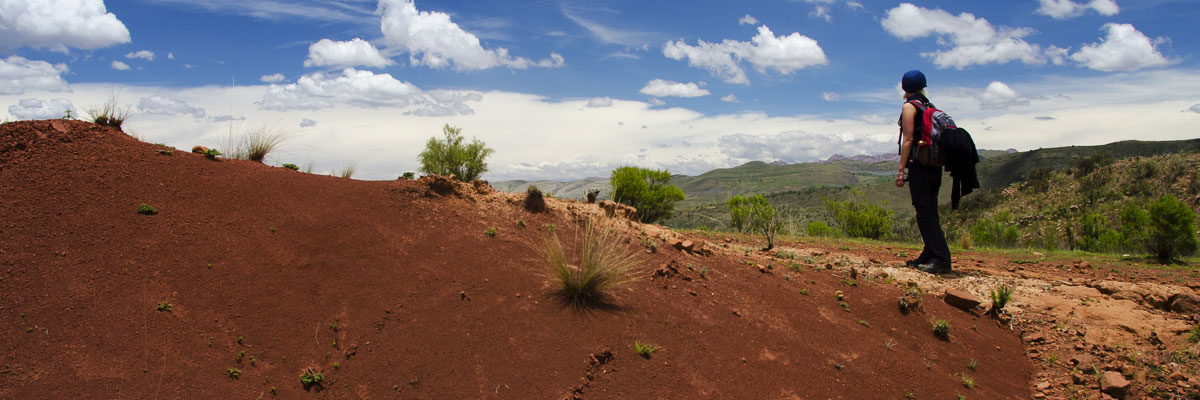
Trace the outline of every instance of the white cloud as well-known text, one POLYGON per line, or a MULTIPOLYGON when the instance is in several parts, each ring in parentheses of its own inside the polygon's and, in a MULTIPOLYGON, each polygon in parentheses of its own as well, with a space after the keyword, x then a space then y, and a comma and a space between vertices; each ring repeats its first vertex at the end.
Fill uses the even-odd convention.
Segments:
POLYGON ((832 92, 823 92, 822 94, 822 98, 827 102, 836 102, 840 101, 841 97, 838 93, 832 92))
POLYGON ((895 145, 894 141, 857 135, 845 135, 821 133, 794 130, 777 133, 755 135, 739 133, 722 136, 718 139, 718 145, 721 152, 737 159, 768 161, 780 160, 791 163, 813 161, 823 159, 834 153, 848 155, 880 154, 894 149, 895 145))
POLYGON ((1094 10, 1102 15, 1109 16, 1116 15, 1119 11, 1119 7, 1114 0, 1092 0, 1089 4, 1077 3, 1072 0, 1040 0, 1041 6, 1037 11, 1038 14, 1046 15, 1056 19, 1065 19, 1079 16, 1089 9, 1094 10))
POLYGON ((765 73, 771 69, 788 76, 796 70, 811 66, 827 64, 827 60, 823 51, 816 41, 806 36, 795 33, 785 36, 775 36, 767 26, 758 26, 758 34, 752 38, 751 43, 726 39, 720 43, 709 43, 699 39, 697 46, 692 46, 681 40, 666 42, 663 47, 664 56, 677 60, 688 59, 689 65, 706 69, 714 76, 728 83, 750 84, 740 63, 743 59, 755 66, 760 73, 765 73))
POLYGON ((130 70, 130 66, 129 65, 125 63, 120 61, 114 60, 111 64, 111 68, 115 70, 122 70, 120 71, 130 70))
POLYGON ((860 2, 856 1, 847 1, 846 3, 849 8, 856 11, 861 10, 865 8, 860 2))
POLYGON ((283 74, 279 73, 268 75, 264 75, 260 77, 260 81, 268 83, 276 83, 284 81, 287 78, 283 74))
POLYGON ((382 55, 377 48, 366 41, 359 38, 355 38, 349 41, 335 41, 328 39, 323 39, 310 45, 308 57, 302 64, 306 67, 326 67, 341 68, 363 66, 381 68, 392 64, 393 62, 382 55))
POLYGON ((406 114, 422 116, 468 115, 473 111, 465 102, 482 100, 482 95, 473 92, 438 90, 425 92, 409 82, 402 82, 387 74, 380 74, 348 68, 337 74, 318 72, 300 77, 296 83, 284 85, 271 85, 257 104, 260 108, 268 110, 314 110, 344 105, 369 108, 394 108, 407 109, 406 114))
POLYGON ((653 106, 661 106, 666 104, 665 102, 660 99, 656 97, 649 100, 649 104, 653 106))
POLYGON ((56 98, 49 101, 43 101, 39 99, 28 98, 22 99, 15 105, 10 106, 7 111, 19 120, 29 120, 52 119, 63 118, 69 109, 71 115, 79 115, 71 101, 60 98, 56 98))
POLYGON ((167 57, 170 60, 174 60, 175 58, 175 57, 172 52, 168 52, 167 57))
POLYGON ((1184 110, 1181 111, 1183 112, 1187 112, 1200 113, 1200 104, 1196 104, 1184 110))
POLYGON ((243 116, 235 117, 231 115, 226 114, 224 115, 220 115, 207 117, 206 120, 210 122, 218 122, 239 121, 245 121, 247 117, 243 116))
POLYGON ((47 49, 58 52, 66 53, 69 47, 86 50, 90 50, 130 42, 130 34, 124 24, 113 14, 107 12, 102 0, 8 0, 0 2, 0 50, 12 50, 26 46, 36 49, 47 49))
POLYGON ((999 109, 1004 110, 1011 106, 1022 106, 1030 104, 1030 100, 1020 95, 1005 83, 997 81, 992 81, 978 98, 982 109, 999 109))
POLYGON ((126 54, 124 58, 131 59, 143 59, 149 61, 153 61, 155 58, 155 53, 151 51, 147 50, 139 50, 141 51, 131 52, 126 54))
POLYGON ((307 118, 303 118, 299 124, 299 127, 303 128, 310 127, 317 125, 317 122, 313 120, 307 118))
POLYGON ((721 98, 722 101, 730 103, 738 103, 739 101, 737 97, 733 94, 731 93, 721 98))
POLYGON ((254 1, 238 0, 154 0, 155 3, 171 3, 180 8, 202 9, 214 13, 239 15, 274 21, 289 21, 308 20, 364 23, 371 23, 374 8, 365 4, 372 1, 306 1, 284 0, 254 1))
POLYGON ((201 108, 190 106, 183 100, 176 98, 175 97, 155 96, 142 97, 137 104, 137 108, 140 113, 148 114, 167 115, 190 115, 195 118, 199 119, 205 117, 205 110, 201 108))
POLYGON ((814 7, 814 10, 807 15, 812 18, 821 19, 827 22, 832 22, 832 16, 829 12, 829 6, 819 5, 814 7))
POLYGON ((887 16, 880 23, 892 35, 903 40, 908 40, 934 35, 938 36, 940 44, 951 44, 949 49, 933 52, 921 53, 940 68, 952 67, 960 69, 973 65, 998 64, 1019 61, 1029 64, 1045 64, 1045 58, 1039 45, 1027 43, 1022 38, 1034 32, 1028 28, 995 28, 986 19, 978 18, 968 12, 955 16, 941 9, 927 9, 918 7, 910 3, 904 3, 888 11, 887 16))
POLYGON ((464 30, 451 20, 449 14, 433 11, 418 11, 413 0, 379 0, 379 9, 382 14, 381 30, 388 45, 405 49, 410 54, 410 63, 415 66, 425 66, 437 69, 453 66, 454 70, 465 71, 487 69, 500 66, 515 69, 525 69, 531 66, 554 68, 564 65, 563 56, 552 52, 549 58, 535 62, 523 57, 510 56, 506 48, 483 49, 477 36, 464 30))
POLYGON ((648 40, 651 35, 647 33, 623 30, 610 27, 580 16, 578 12, 571 10, 565 3, 561 5, 562 13, 569 19, 584 28, 601 42, 620 45, 629 48, 639 48, 645 51, 648 47, 648 40))
POLYGON ((1084 45, 1076 52, 1071 55, 1071 59, 1083 64, 1092 69, 1103 71, 1125 71, 1143 68, 1164 66, 1173 63, 1162 55, 1155 46, 1167 39, 1158 38, 1152 43, 1149 38, 1129 24, 1107 23, 1102 27, 1107 31, 1107 37, 1100 43, 1084 45))
POLYGON ((67 83, 61 76, 69 71, 68 67, 64 64, 53 65, 47 62, 38 60, 29 60, 19 56, 11 56, 6 59, 0 59, 0 94, 22 94, 27 90, 38 90, 56 92, 69 92, 70 88, 67 83))
POLYGON ((585 107, 592 108, 598 108, 611 107, 613 104, 613 100, 609 97, 603 97, 599 98, 595 98, 589 99, 585 107))
POLYGON ((752 16, 748 14, 746 14, 738 20, 739 25, 757 25, 759 22, 759 20, 752 16))
POLYGON ((709 95, 709 91, 700 87, 700 84, 690 82, 688 83, 681 83, 660 79, 656 79, 647 83, 644 87, 639 90, 639 93, 657 97, 697 97, 709 95))

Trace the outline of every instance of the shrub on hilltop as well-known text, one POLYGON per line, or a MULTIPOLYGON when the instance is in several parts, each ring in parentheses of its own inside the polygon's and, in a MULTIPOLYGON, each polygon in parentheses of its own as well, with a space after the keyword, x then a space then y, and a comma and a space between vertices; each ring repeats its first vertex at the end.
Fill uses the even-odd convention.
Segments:
POLYGON ((674 203, 685 199, 684 192, 674 185, 670 184, 671 174, 666 170, 653 170, 629 166, 618 168, 612 172, 610 182, 612 189, 612 199, 617 202, 631 206, 636 209, 641 222, 649 223, 672 216, 674 208, 674 203))
POLYGON ((478 179, 487 169, 486 158, 492 154, 494 150, 485 146, 484 142, 474 139, 468 145, 461 134, 461 129, 446 124, 443 128, 444 139, 430 138, 426 145, 425 150, 419 154, 420 172, 428 174, 448 176, 452 175, 461 181, 468 182, 478 179))

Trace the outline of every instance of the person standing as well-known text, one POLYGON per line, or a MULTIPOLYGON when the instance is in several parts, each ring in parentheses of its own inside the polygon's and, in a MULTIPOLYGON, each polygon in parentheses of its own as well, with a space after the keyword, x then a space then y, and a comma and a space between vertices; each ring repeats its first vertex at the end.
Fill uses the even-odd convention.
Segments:
POLYGON ((899 169, 895 183, 897 187, 902 187, 908 182, 912 203, 915 209, 917 223, 924 245, 922 252, 916 259, 906 261, 907 265, 929 273, 939 274, 952 272, 950 251, 940 224, 937 206, 937 201, 942 175, 942 166, 926 166, 917 161, 914 152, 915 137, 922 127, 922 120, 917 107, 913 102, 919 102, 924 108, 933 107, 925 93, 926 79, 923 73, 917 70, 911 70, 903 75, 901 85, 905 93, 901 116, 899 122, 901 132, 899 169))

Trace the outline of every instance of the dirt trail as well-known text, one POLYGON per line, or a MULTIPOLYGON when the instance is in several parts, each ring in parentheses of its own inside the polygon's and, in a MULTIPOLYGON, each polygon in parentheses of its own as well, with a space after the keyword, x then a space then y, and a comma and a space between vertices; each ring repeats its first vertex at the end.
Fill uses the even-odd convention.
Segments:
POLYGON ((630 222, 593 204, 551 199, 549 213, 530 213, 521 208, 521 196, 497 193, 483 183, 461 184, 438 180, 368 182, 305 174, 246 161, 219 160, 139 142, 118 132, 77 121, 29 121, 0 125, 0 394, 0 398, 318 398, 830 398, 843 399, 965 396, 992 399, 1029 398, 1036 370, 1018 333, 980 314, 950 307, 930 292, 917 313, 901 314, 896 303, 905 289, 880 279, 848 278, 846 269, 808 266, 792 271, 779 257, 738 250, 735 245, 630 222), (553 232, 569 238, 578 232, 578 221, 589 216, 620 225, 629 250, 646 254, 639 280, 614 294, 606 306, 580 311, 555 298, 546 270, 528 245, 553 232), (930 324, 938 318, 954 327, 948 341, 935 338, 930 324), (634 353, 635 340, 660 346, 648 359, 634 353), (323 374, 321 383, 305 389, 299 376, 307 370, 323 374), (674 240, 692 239, 691 251, 675 249, 674 240), (142 203, 157 208, 155 216, 137 213, 142 203))

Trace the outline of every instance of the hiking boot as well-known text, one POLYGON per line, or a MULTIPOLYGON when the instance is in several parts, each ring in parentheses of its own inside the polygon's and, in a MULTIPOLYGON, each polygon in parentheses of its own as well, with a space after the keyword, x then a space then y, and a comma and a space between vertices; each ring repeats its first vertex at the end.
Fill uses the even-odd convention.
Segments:
POLYGON ((924 272, 935 274, 944 274, 953 272, 951 266, 947 264, 933 262, 928 263, 920 264, 915 267, 924 272))
POLYGON ((915 260, 906 260, 905 262, 905 266, 911 268, 918 268, 916 267, 920 264, 917 260, 913 259, 915 260))

